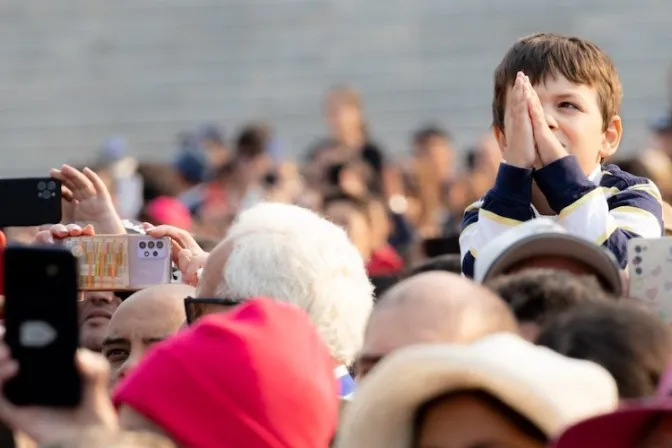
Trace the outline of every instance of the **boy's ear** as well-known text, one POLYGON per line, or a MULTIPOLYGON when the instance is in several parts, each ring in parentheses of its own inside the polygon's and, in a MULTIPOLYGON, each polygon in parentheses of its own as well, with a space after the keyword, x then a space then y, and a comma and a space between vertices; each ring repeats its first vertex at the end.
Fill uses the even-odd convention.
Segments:
POLYGON ((603 135, 602 147, 599 154, 602 159, 605 159, 612 156, 617 150, 621 140, 623 131, 622 126, 622 121, 619 115, 614 115, 609 121, 603 135))
POLYGON ((499 148, 503 155, 504 152, 505 153, 507 147, 506 138, 502 129, 495 125, 493 127, 493 131, 498 144, 499 148))

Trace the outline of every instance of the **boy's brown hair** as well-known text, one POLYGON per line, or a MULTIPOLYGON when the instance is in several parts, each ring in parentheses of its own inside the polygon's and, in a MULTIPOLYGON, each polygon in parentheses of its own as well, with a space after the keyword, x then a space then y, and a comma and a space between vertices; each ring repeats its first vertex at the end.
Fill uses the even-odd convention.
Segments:
POLYGON ((619 77, 611 58, 596 45, 590 41, 576 37, 569 37, 547 33, 539 33, 519 39, 506 54, 495 70, 494 79, 494 96, 492 105, 493 125, 504 131, 504 116, 507 91, 514 83, 518 72, 522 70, 529 78, 533 86, 542 82, 549 76, 562 75, 573 83, 586 85, 596 89, 605 130, 611 117, 618 114, 622 96, 622 89, 619 77))

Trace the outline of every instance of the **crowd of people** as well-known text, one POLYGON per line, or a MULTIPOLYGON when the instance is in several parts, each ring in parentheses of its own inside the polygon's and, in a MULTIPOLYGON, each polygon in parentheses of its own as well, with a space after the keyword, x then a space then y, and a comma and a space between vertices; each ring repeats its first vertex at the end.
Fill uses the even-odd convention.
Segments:
MULTIPOLYGON (((379 143, 356 90, 342 85, 329 90, 322 107, 329 134, 308 149, 302 162, 289 161, 268 123, 249 124, 228 140, 215 125, 182 134, 175 158, 168 164, 135 161, 122 138, 109 139, 91 167, 64 165, 50 171, 63 187, 63 221, 35 228, 3 228, 8 243, 55 246, 66 238, 93 235, 143 234, 172 240, 171 259, 179 279, 136 291, 83 291, 78 301, 80 346, 75 360, 83 386, 82 400, 75 408, 19 407, 0 394, 0 420, 5 428, 4 446, 86 447, 413 448, 557 447, 562 448, 654 448, 672 445, 672 328, 664 310, 672 310, 670 287, 647 288, 647 264, 629 248, 641 238, 665 246, 672 223, 672 113, 652 124, 652 145, 629 159, 616 155, 625 125, 619 116, 622 87, 612 60, 595 44, 580 38, 540 33, 517 40, 494 71, 492 126, 460 162, 448 131, 437 125, 422 126, 412 135, 410 159, 393 161, 379 143)), ((0 387, 21 370, 9 347, 0 341, 0 387)), ((651 276, 670 279, 663 268, 651 276)))

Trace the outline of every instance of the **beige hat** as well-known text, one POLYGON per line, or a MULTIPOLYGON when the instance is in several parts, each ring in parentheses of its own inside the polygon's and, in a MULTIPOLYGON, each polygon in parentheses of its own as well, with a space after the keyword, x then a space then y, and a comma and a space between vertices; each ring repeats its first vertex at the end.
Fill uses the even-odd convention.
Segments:
POLYGON ((623 293, 619 267, 613 255, 607 250, 589 241, 567 233, 565 229, 554 221, 547 218, 537 218, 513 227, 488 243, 477 255, 474 268, 474 280, 482 283, 498 275, 506 273, 513 265, 535 256, 555 256, 577 260, 593 269, 601 281, 610 291, 614 296, 619 296, 623 293))
POLYGON ((384 358, 362 382, 349 405, 340 429, 336 447, 405 448, 411 447, 414 415, 420 405, 443 394, 467 390, 480 390, 493 396, 526 418, 551 438, 572 424, 589 417, 614 410, 618 404, 618 394, 615 381, 605 369, 592 362, 567 358, 546 348, 534 345, 508 332, 486 337, 468 345, 429 344, 405 347, 384 358))

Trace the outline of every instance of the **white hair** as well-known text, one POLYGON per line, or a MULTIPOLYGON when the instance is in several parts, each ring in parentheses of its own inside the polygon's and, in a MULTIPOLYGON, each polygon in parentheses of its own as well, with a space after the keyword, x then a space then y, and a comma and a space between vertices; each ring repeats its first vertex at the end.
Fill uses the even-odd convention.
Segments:
POLYGON ((351 243, 343 229, 312 212, 298 206, 276 203, 261 203, 242 212, 231 227, 223 243, 233 245, 223 270, 222 280, 215 291, 218 297, 241 298, 263 296, 294 304, 305 310, 328 346, 334 358, 349 366, 362 345, 364 331, 373 303, 373 287, 366 273, 364 262, 355 246, 351 243))

